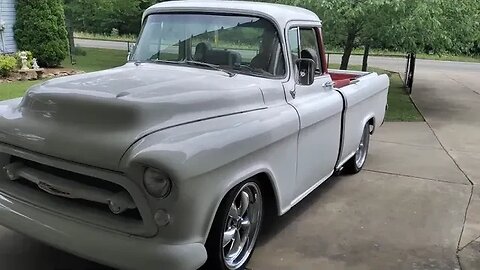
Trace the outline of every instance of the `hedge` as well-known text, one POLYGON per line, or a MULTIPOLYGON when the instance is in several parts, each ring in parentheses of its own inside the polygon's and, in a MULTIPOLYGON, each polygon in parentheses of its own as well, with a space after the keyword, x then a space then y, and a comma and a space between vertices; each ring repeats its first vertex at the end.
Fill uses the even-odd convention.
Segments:
POLYGON ((68 43, 63 4, 63 0, 17 0, 17 20, 14 28, 16 41, 20 50, 31 51, 37 59, 40 66, 45 67, 56 67, 60 65, 61 61, 65 59, 68 54, 68 43))

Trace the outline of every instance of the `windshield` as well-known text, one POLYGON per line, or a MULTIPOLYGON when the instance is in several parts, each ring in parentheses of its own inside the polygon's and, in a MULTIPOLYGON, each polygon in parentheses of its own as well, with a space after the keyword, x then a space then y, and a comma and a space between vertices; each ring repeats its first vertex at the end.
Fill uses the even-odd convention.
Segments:
MULTIPOLYGON (((188 13, 184 14, 173 13, 167 14, 156 14, 148 16, 132 58, 135 61, 150 61, 174 64, 187 64, 192 61, 211 64, 223 69, 246 74, 261 76, 277 77, 285 75, 285 64, 278 33, 272 23, 264 19, 250 16, 201 14, 188 13)), ((194 65, 200 68, 209 67, 206 65, 194 65)))

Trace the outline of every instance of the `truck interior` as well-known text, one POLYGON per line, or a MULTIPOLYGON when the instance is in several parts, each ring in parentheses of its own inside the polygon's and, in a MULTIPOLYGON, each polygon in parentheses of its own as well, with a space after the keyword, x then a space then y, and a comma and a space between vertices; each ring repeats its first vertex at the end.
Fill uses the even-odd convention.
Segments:
POLYGON ((217 15, 197 13, 155 14, 148 16, 132 60, 139 61, 167 62, 171 64, 192 64, 192 62, 214 65, 227 70, 235 72, 267 77, 282 77, 285 73, 284 59, 279 36, 277 30, 270 21, 257 17, 238 15, 217 15))

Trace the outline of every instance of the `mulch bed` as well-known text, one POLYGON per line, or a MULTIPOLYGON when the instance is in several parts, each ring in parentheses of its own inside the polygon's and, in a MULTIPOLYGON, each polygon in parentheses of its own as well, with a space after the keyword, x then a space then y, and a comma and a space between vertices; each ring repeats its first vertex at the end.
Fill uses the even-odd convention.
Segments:
MULTIPOLYGON (((48 68, 44 69, 43 79, 48 79, 52 78, 61 77, 85 73, 82 71, 76 70, 68 68, 48 68)), ((12 82, 21 81, 21 77, 20 73, 16 72, 12 72, 9 76, 4 78, 0 78, 0 83, 7 83, 12 82)), ((31 72, 32 74, 28 76, 27 80, 37 80, 35 72, 31 72)))

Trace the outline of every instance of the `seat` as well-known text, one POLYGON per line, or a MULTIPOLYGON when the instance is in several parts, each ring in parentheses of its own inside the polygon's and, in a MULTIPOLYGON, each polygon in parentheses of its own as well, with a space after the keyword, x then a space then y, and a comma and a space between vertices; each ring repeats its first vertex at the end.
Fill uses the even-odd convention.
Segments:
POLYGON ((303 49, 300 53, 300 57, 306 59, 312 59, 318 66, 318 60, 316 56, 315 50, 310 48, 305 48, 307 49, 303 49))
POLYGON ((212 49, 210 44, 206 42, 201 42, 196 45, 195 52, 193 58, 194 61, 204 62, 205 60, 205 58, 209 50, 210 51, 212 49))
POLYGON ((267 71, 268 69, 269 64, 270 60, 270 54, 264 53, 260 53, 253 58, 249 66, 255 69, 259 69, 267 71))
POLYGON ((208 51, 207 51, 203 60, 203 62, 223 66, 232 66, 241 65, 241 56, 238 52, 234 52, 226 50, 210 50, 208 51))

